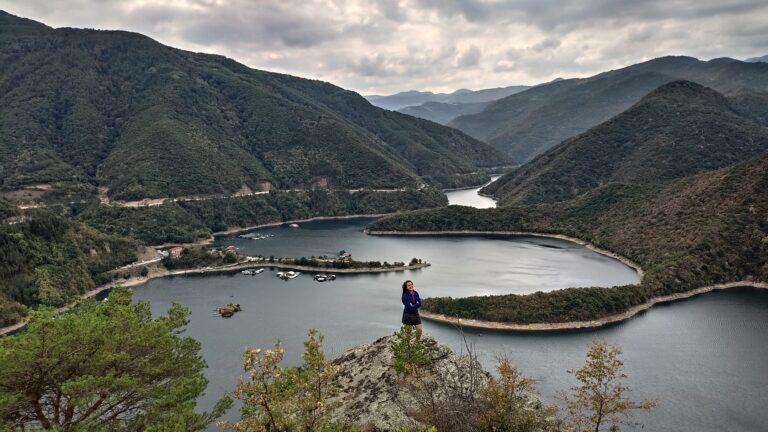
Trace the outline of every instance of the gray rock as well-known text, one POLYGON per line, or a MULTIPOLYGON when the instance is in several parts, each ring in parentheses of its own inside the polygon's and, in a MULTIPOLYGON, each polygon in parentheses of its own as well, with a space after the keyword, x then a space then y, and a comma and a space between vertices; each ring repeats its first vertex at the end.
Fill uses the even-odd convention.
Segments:
MULTIPOLYGON (((416 379, 412 376, 398 374, 392 365, 394 360, 390 347, 392 336, 379 339, 372 343, 358 346, 349 350, 332 362, 338 369, 340 388, 339 394, 330 402, 338 405, 332 414, 333 418, 364 425, 374 430, 391 430, 399 427, 416 428, 423 426, 410 416, 412 407, 416 406, 411 393, 410 382, 416 379)), ((443 384, 434 387, 440 389, 443 385, 457 381, 459 365, 466 363, 469 359, 457 355, 448 348, 440 345, 429 337, 425 337, 424 342, 433 351, 433 364, 429 371, 419 374, 419 380, 443 384)), ((477 364, 478 378, 484 383, 489 375, 477 364)), ((454 383, 462 386, 470 384, 468 380, 464 383, 454 383)))
MULTIPOLYGON (((424 426, 415 419, 419 414, 417 410, 428 409, 430 400, 445 408, 445 401, 466 400, 476 400, 490 376, 477 361, 466 355, 458 355, 445 346, 439 344, 428 336, 424 337, 424 344, 432 350, 433 365, 415 375, 398 374, 393 365, 394 359, 390 347, 393 337, 389 336, 351 349, 331 362, 338 368, 340 391, 330 402, 335 407, 330 415, 332 419, 358 424, 372 431, 389 431, 394 429, 423 430, 424 426)), ((543 405, 536 394, 529 394, 528 409, 538 412, 544 421, 535 429, 546 432, 563 430, 557 417, 543 419, 552 413, 542 409, 543 405)), ((460 403, 450 406, 457 409, 473 405, 460 403)), ((458 419, 458 425, 464 424, 462 419, 458 419)))

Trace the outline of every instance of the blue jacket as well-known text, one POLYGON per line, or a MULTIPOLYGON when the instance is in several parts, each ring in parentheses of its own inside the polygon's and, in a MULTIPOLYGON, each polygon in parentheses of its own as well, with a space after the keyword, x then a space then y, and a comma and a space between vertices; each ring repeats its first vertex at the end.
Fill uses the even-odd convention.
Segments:
POLYGON ((402 294, 402 301, 405 307, 404 310, 405 313, 414 314, 418 313, 418 309, 420 308, 421 304, 419 294, 414 290, 413 294, 407 291, 402 294))

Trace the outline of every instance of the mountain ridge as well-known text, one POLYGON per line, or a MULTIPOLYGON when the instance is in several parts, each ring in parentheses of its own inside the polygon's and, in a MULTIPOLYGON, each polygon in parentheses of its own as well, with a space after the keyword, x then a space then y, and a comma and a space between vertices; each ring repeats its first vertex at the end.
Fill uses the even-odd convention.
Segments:
POLYGON ((758 63, 746 63, 731 59, 725 61, 718 59, 707 62, 684 56, 666 56, 623 68, 605 72, 587 78, 569 79, 541 85, 493 102, 480 113, 457 117, 447 125, 455 127, 504 151, 518 161, 526 162, 562 141, 585 131, 627 109, 654 89, 664 84, 681 79, 697 82, 729 95, 758 90, 768 90, 768 64, 758 63))
POLYGON ((482 111, 491 102, 457 103, 433 102, 426 102, 420 105, 407 106, 396 111, 412 116, 432 121, 446 126, 453 119, 461 115, 472 114, 482 111))
POLYGON ((597 126, 554 147, 517 170, 499 179, 482 190, 500 199, 500 204, 521 203, 554 202, 568 200, 611 182, 642 185, 659 183, 709 170, 717 169, 758 155, 768 150, 768 128, 743 115, 743 111, 735 107, 737 100, 729 99, 712 89, 687 81, 676 81, 661 86, 646 96, 628 110, 597 126))
POLYGON ((407 107, 416 107, 428 102, 433 102, 459 104, 471 103, 488 102, 528 89, 531 86, 513 85, 511 86, 490 88, 477 90, 459 89, 449 93, 437 93, 412 90, 397 93, 390 95, 368 95, 364 97, 374 105, 386 109, 399 111, 407 107))
POLYGON ((251 69, 223 56, 194 53, 164 46, 143 35, 131 32, 51 28, 4 12, 0 38, 0 124, 5 132, 0 138, 0 172, 4 173, 1 187, 7 191, 34 184, 47 184, 75 197, 94 197, 96 185, 106 188, 111 198, 128 200, 199 194, 231 193, 243 189, 310 187, 342 188, 414 188, 425 182, 439 186, 506 159, 494 149, 456 130, 373 107, 359 95, 327 83, 251 69))

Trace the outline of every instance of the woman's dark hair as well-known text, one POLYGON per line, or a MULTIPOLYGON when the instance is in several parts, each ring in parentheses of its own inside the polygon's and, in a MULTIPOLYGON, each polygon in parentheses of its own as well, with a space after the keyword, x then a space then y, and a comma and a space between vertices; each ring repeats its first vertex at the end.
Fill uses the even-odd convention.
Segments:
POLYGON ((407 284, 410 283, 414 283, 410 280, 406 280, 402 285, 402 293, 408 292, 407 291, 407 284))

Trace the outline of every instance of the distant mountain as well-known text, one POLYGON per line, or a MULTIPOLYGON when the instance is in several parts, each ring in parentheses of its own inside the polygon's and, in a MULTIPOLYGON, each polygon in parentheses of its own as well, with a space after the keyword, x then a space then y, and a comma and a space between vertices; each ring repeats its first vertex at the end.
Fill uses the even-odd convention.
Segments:
POLYGON ((450 93, 438 93, 414 91, 408 91, 386 96, 374 95, 366 96, 367 100, 374 105, 383 108, 391 110, 400 110, 405 107, 416 106, 429 102, 437 102, 451 104, 458 104, 488 102, 492 101, 526 90, 530 86, 509 86, 507 87, 486 89, 474 91, 466 89, 460 89, 450 93))
POLYGON ((435 101, 437 98, 436 94, 429 92, 423 92, 412 90, 410 91, 402 92, 391 95, 372 95, 364 96, 370 103, 381 108, 392 110, 397 110, 409 106, 419 105, 428 101, 435 101))
POLYGON ((727 94, 735 94, 757 90, 768 91, 768 63, 747 63, 731 59, 717 59, 706 62, 689 57, 664 57, 583 79, 568 79, 540 85, 530 89, 493 102, 480 113, 458 117, 449 124, 504 151, 518 161, 526 162, 567 138, 574 136, 624 111, 654 89, 669 82, 682 79, 700 83, 727 94))
POLYGON ((768 55, 763 55, 765 56, 749 58, 743 61, 751 63, 760 62, 768 62, 768 55))
POLYGON ((414 106, 409 106, 398 110, 399 112, 445 125, 458 116, 477 113, 482 111, 490 102, 459 103, 427 102, 420 105, 414 106))
POLYGON ((471 178, 481 167, 497 165, 506 158, 493 148, 456 130, 370 105, 362 96, 327 83, 251 69, 224 57, 187 52, 165 46, 136 33, 50 27, 0 11, 0 189, 7 191, 34 185, 94 197, 98 186, 114 199, 133 199, 219 193, 273 187, 285 189, 321 187, 345 189, 370 188, 416 188, 422 183, 454 185, 456 178, 471 178))
POLYGON ((482 191, 499 197, 501 204, 555 202, 569 200, 607 184, 652 185, 722 167, 763 154, 768 151, 768 130, 742 98, 728 99, 716 91, 688 81, 676 81, 660 87, 625 112, 551 149, 517 170, 499 179, 482 191))

